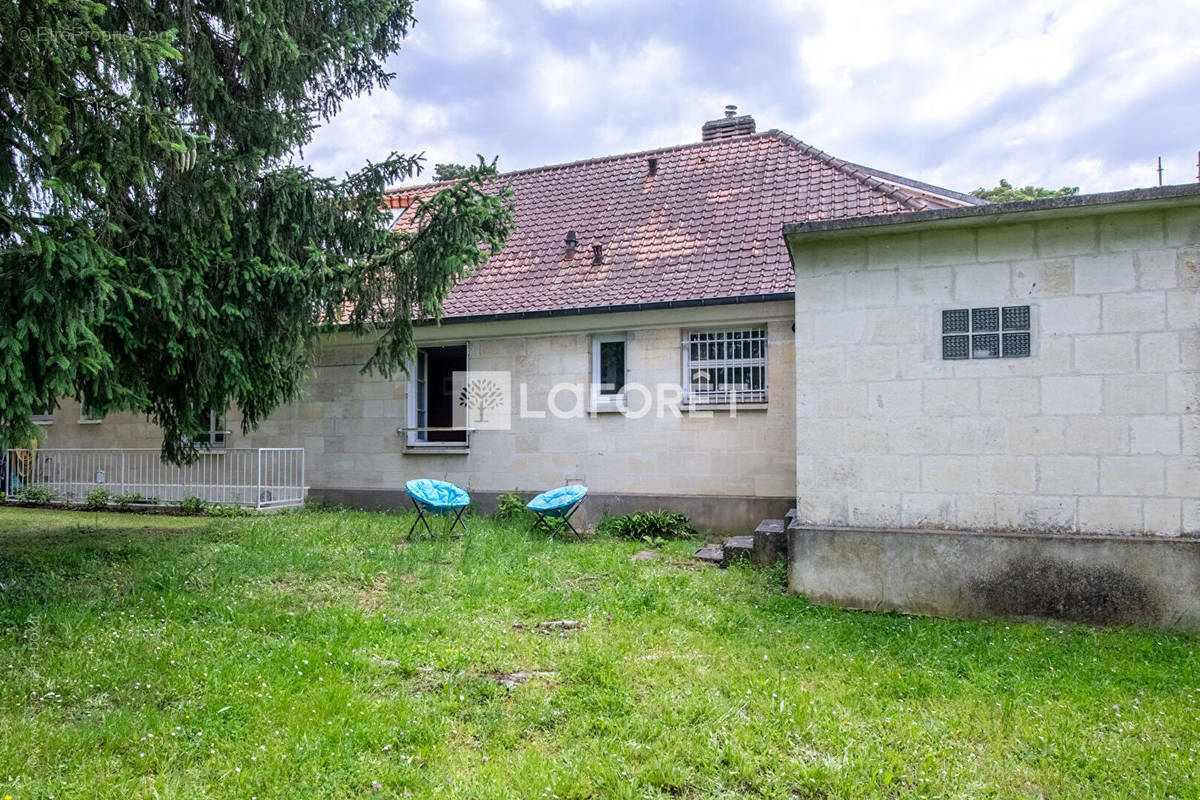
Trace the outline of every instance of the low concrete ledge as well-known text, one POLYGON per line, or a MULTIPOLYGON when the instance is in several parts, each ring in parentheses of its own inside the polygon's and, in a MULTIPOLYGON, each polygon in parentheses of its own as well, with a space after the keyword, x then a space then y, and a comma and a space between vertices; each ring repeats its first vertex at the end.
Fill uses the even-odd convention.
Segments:
MULTIPOLYGON (((605 512, 614 515, 660 509, 686 513, 697 528, 706 531, 748 533, 765 517, 781 517, 794 501, 788 497, 771 497, 591 492, 575 519, 586 526, 593 526, 605 512)), ((403 488, 376 489, 315 487, 309 489, 308 499, 317 502, 340 504, 370 510, 407 510, 413 507, 403 488)), ((495 512, 499 495, 506 492, 477 490, 467 487, 472 497, 473 505, 480 514, 491 514, 495 512)), ((518 492, 529 500, 541 489, 518 492)))
POLYGON ((1200 631, 1200 539, 948 531, 851 529, 794 525, 789 528, 789 589, 805 594, 814 603, 849 608, 961 617, 1005 617, 1054 619, 1102 625, 1129 624, 1200 631))

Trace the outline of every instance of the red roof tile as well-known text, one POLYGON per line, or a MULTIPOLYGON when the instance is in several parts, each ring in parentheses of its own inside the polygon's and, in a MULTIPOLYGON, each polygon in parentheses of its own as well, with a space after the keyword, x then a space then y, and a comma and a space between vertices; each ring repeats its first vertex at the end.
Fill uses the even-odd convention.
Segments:
MULTIPOLYGON (((866 168, 836 159, 780 131, 767 132, 507 173, 499 178, 514 190, 514 227, 503 251, 454 288, 445 305, 445 317, 563 311, 603 307, 792 293, 795 286, 781 227, 788 223, 966 205, 970 198, 901 179, 885 180, 866 168), (575 254, 567 253, 566 231, 575 230, 579 243, 575 254), (593 265, 593 244, 601 244, 604 263, 593 265), (648 158, 657 158, 656 175, 649 175, 648 158)), ((403 206, 403 199, 427 197, 445 184, 430 184, 390 192, 389 207, 403 206)), ((402 230, 412 215, 406 212, 396 224, 402 230)))

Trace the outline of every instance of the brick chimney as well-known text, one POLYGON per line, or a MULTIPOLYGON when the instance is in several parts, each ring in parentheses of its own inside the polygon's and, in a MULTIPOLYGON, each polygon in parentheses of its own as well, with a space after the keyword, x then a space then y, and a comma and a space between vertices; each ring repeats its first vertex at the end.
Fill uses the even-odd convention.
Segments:
POLYGON ((756 124, 754 118, 750 115, 737 115, 737 105, 726 105, 723 118, 705 122, 702 127, 702 141, 709 141, 743 135, 756 133, 756 124))

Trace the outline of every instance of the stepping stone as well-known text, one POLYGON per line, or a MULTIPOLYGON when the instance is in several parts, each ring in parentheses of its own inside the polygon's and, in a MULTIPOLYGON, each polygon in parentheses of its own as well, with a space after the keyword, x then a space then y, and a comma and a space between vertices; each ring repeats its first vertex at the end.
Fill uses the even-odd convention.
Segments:
POLYGON ((633 554, 630 558, 631 561, 649 561, 657 559, 659 556, 658 552, 646 550, 633 554))
POLYGON ((718 565, 724 565, 725 558, 724 549, 722 545, 718 543, 709 543, 700 548, 694 555, 695 559, 718 565))

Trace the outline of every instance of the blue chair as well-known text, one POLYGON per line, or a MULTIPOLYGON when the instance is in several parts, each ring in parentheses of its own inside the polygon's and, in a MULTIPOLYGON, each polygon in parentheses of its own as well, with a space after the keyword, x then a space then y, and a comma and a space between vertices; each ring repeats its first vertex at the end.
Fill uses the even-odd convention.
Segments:
POLYGON ((464 532, 469 532, 460 518, 471 503, 469 494, 463 489, 449 482, 431 479, 416 479, 406 482, 406 489, 419 515, 408 532, 411 537, 418 523, 423 523, 432 537, 433 531, 426 517, 426 513, 434 515, 448 516, 453 513, 454 517, 446 533, 452 532, 456 524, 462 525, 464 532))
POLYGON ((531 529, 543 524, 549 527, 549 519, 560 519, 560 525, 564 523, 575 535, 580 534, 570 522, 570 518, 575 512, 586 497, 588 490, 585 485, 568 485, 540 493, 525 506, 538 515, 531 529))

